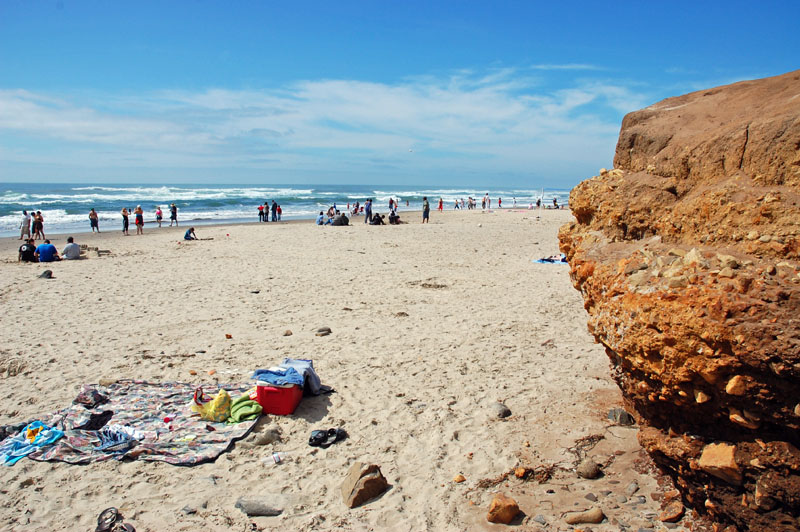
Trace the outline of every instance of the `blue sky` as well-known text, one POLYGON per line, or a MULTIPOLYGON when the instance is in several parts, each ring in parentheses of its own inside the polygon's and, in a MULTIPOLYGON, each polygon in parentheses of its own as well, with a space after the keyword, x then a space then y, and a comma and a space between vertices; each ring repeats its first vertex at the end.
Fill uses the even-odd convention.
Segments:
POLYGON ((776 75, 800 68, 800 2, 543 2, 525 1, 281 2, 2 0, 0 7, 0 181, 52 181, 114 183, 312 183, 572 186, 610 164, 623 115, 669 96, 740 80, 776 75))

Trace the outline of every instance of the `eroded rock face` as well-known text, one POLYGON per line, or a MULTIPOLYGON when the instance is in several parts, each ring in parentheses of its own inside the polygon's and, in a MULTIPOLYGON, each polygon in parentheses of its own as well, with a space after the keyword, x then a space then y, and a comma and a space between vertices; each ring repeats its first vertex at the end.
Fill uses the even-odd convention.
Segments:
POLYGON ((669 99, 625 116, 615 156, 615 169, 581 183, 571 193, 570 204, 577 221, 562 228, 559 237, 570 264, 573 283, 583 293, 591 333, 605 346, 615 378, 642 426, 639 440, 660 466, 674 477, 688 505, 743 530, 792 530, 800 528, 800 250, 800 70, 777 77, 734 84, 669 99))

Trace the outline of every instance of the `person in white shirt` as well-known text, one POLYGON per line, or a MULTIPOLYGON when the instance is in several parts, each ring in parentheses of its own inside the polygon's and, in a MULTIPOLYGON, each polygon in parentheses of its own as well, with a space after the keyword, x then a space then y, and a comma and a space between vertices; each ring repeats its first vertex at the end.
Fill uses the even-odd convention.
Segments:
POLYGON ((19 240, 23 240, 23 237, 27 237, 26 240, 30 238, 31 217, 26 210, 23 210, 23 217, 21 221, 20 228, 20 236, 19 240))
POLYGON ((63 249, 61 255, 63 259, 69 260, 73 260, 80 259, 80 246, 74 242, 74 238, 70 236, 67 240, 67 245, 63 249))

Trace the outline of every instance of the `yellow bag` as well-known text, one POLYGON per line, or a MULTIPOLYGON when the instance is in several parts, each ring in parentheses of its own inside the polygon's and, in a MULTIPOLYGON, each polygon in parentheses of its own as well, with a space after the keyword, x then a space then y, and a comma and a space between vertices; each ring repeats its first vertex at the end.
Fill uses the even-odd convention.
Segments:
POLYGON ((214 422, 223 422, 227 420, 230 415, 231 409, 231 398, 227 391, 223 389, 219 390, 218 394, 212 400, 205 402, 202 387, 195 390, 191 407, 192 411, 200 414, 201 419, 214 422))

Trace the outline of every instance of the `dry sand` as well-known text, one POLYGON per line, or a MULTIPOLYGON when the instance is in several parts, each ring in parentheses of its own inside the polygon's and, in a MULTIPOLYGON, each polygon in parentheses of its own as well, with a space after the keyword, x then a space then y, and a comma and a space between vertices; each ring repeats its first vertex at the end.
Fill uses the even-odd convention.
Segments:
MULTIPOLYGON (((562 513, 599 505, 609 518, 592 530, 662 526, 652 494, 663 492, 635 440, 636 429, 612 426, 605 414, 622 399, 609 374, 607 357, 587 332, 581 297, 571 286, 566 265, 537 265, 530 260, 557 253, 557 227, 571 220, 569 211, 521 211, 432 213, 432 224, 420 225, 418 213, 404 216, 415 223, 373 228, 356 219, 351 227, 318 227, 309 222, 197 227, 198 236, 214 240, 183 242, 181 229, 147 227, 145 236, 121 236, 119 232, 77 235, 76 242, 109 249, 111 255, 44 265, 16 264, 17 239, 0 241, 3 327, 0 336, 1 424, 22 421, 68 406, 82 385, 104 377, 203 382, 208 391, 217 382, 247 382, 253 369, 273 365, 286 356, 312 359, 319 375, 337 393, 305 399, 292 417, 265 416, 258 430, 278 427, 283 440, 270 445, 254 445, 252 434, 214 462, 190 468, 150 462, 106 462, 82 466, 27 460, 0 469, 1 530, 93 530, 100 510, 116 505, 138 531, 191 530, 499 530, 484 518, 494 492, 514 496, 524 513, 517 521, 520 530, 569 530, 562 513), (343 504, 339 488, 349 465, 357 460, 379 464, 392 487, 382 497, 352 511, 343 504), (603 478, 585 481, 574 474, 576 442, 593 434, 604 438, 586 453, 607 466, 603 478), (233 505, 240 495, 265 496, 285 506, 280 517, 249 518, 233 505), (343 426, 351 437, 325 450, 306 445, 311 430, 343 426), (519 465, 554 472, 545 483, 511 477, 492 483, 519 465), (274 466, 261 461, 275 451, 288 452, 291 460, 274 466), (500 400, 513 414, 498 420, 490 405, 500 400), (635 495, 621 498, 632 480, 641 487, 635 495), (5 368, 21 363, 24 371, 10 377, 5 368), (53 280, 36 278, 43 269, 53 269, 53 280), (314 336, 320 326, 331 327, 331 336, 314 336), (467 480, 459 485, 451 480, 460 472, 467 480)), ((53 240, 61 250, 65 236, 53 240)))

